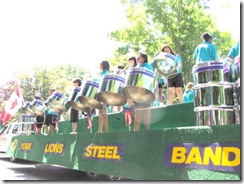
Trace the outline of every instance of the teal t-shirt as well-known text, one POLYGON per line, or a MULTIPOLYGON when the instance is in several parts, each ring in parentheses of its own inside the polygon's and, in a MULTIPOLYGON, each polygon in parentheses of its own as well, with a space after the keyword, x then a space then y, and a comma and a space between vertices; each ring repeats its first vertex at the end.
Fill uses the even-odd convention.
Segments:
POLYGON ((240 55, 240 40, 238 40, 235 44, 230 50, 228 54, 229 57, 234 58, 239 55, 240 55))
POLYGON ((186 102, 184 103, 189 102, 194 102, 194 90, 186 90, 184 93, 183 98, 183 102, 186 102))
POLYGON ((147 62, 146 62, 141 66, 138 67, 142 67, 152 71, 154 71, 153 67, 152 66, 152 65, 147 62))
POLYGON ((208 61, 212 61, 218 58, 217 49, 215 45, 209 42, 204 42, 197 46, 197 48, 195 50, 193 57, 194 61, 196 61, 196 63, 204 62, 208 61))
MULTIPOLYGON (((180 56, 178 55, 176 55, 175 66, 178 66, 179 63, 182 63, 182 60, 180 56)), ((177 68, 177 73, 182 73, 182 68, 177 68)))

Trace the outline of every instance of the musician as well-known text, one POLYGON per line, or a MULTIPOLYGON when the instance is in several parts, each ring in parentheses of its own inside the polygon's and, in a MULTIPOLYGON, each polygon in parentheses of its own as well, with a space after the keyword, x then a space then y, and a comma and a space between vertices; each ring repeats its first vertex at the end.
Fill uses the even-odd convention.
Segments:
MULTIPOLYGON (((158 101, 159 104, 164 102, 164 99, 166 98, 163 98, 164 94, 163 95, 162 89, 165 84, 165 82, 161 75, 159 75, 158 78, 159 83, 158 84, 158 94, 156 98, 156 101, 158 101)), ((159 53, 161 52, 159 52, 155 54, 155 58, 159 53)), ((151 64, 153 67, 153 62, 151 64)), ((158 102, 154 102, 156 103, 158 102)), ((156 104, 155 106, 157 106, 156 104)))
MULTIPOLYGON (((125 73, 124 66, 123 65, 119 65, 117 71, 115 73, 118 75, 122 75, 120 76, 125 77, 125 73)), ((117 106, 117 110, 118 112, 121 111, 121 106, 117 106)), ((114 112, 114 106, 111 106, 111 112, 114 112)))
MULTIPOLYGON (((46 116, 44 126, 45 124, 45 132, 46 134, 50 134, 54 133, 54 129, 55 130, 57 131, 58 129, 58 114, 49 109, 47 109, 46 112, 46 116)), ((51 96, 55 91, 54 87, 53 89, 52 87, 49 91, 49 95, 51 96)))
MULTIPOLYGON (((108 132, 108 118, 107 114, 108 108, 107 104, 104 104, 102 101, 102 109, 99 109, 99 120, 98 133, 107 132, 108 132)), ((110 74, 110 65, 108 61, 102 61, 100 64, 100 73, 99 80, 104 76, 110 74)))
MULTIPOLYGON (((125 104, 123 108, 124 108, 124 114, 128 108, 129 111, 130 110, 131 115, 134 116, 135 112, 135 107, 133 99, 127 99, 127 103, 125 104)), ((134 57, 130 57, 128 60, 129 64, 129 66, 127 70, 128 71, 132 68, 137 66, 137 64, 136 57, 132 56, 134 57)), ((125 117, 126 125, 130 124, 127 122, 128 118, 127 120, 126 115, 125 113, 125 117)), ((122 72, 126 74, 127 73, 125 70, 121 71, 122 74, 122 72)), ((132 118, 133 120, 133 117, 132 118)))
MULTIPOLYGON (((73 108, 71 108, 70 113, 70 119, 72 127, 72 132, 70 133, 75 133, 77 132, 77 128, 79 116, 79 111, 73 108)), ((73 80, 73 86, 76 87, 80 87, 82 83, 81 79, 77 78, 73 80)))
POLYGON ((203 33, 201 37, 203 41, 202 43, 197 46, 194 53, 193 58, 196 63, 213 61, 218 59, 217 49, 215 45, 213 43, 213 38, 210 34, 206 32, 207 33, 203 33))
POLYGON ((229 56, 232 60, 233 59, 237 56, 240 55, 240 40, 238 40, 231 48, 228 54, 228 58, 229 56))
MULTIPOLYGON (((37 134, 41 134, 42 127, 44 123, 44 116, 38 115, 36 117, 35 128, 36 126, 35 133, 37 134)), ((40 93, 36 93, 38 94, 35 94, 34 98, 40 100, 42 100, 41 94, 40 93)))
POLYGON ((184 103, 189 102, 194 102, 194 89, 193 91, 194 84, 192 82, 188 82, 186 86, 186 90, 183 95, 183 99, 184 103))
POLYGON ((170 79, 169 78, 167 82, 168 94, 168 104, 170 105, 174 103, 174 96, 176 92, 179 102, 182 103, 183 101, 183 93, 182 88, 184 87, 183 83, 182 70, 182 61, 181 57, 177 54, 177 55, 173 52, 172 48, 168 45, 164 45, 161 50, 163 52, 167 52, 165 53, 171 54, 176 56, 175 65, 177 68, 177 74, 174 78, 170 79))
MULTIPOLYGON (((151 117, 151 113, 149 108, 151 105, 151 103, 142 103, 134 102, 136 108, 135 112, 134 125, 134 131, 138 131, 140 127, 140 125, 142 118, 142 114, 143 112, 144 120, 144 128, 145 130, 149 130, 150 123, 151 117)), ((137 61, 139 67, 147 68, 149 70, 153 71, 153 67, 148 63, 148 58, 147 54, 141 52, 138 54, 137 61)))

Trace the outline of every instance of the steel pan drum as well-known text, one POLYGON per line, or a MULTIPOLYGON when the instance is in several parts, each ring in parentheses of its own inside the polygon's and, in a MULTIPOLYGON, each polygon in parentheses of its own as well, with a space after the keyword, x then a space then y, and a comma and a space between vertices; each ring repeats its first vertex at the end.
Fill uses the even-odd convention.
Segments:
POLYGON ((212 62, 207 62, 199 63, 193 66, 193 81, 194 85, 200 84, 213 83, 217 83, 222 82, 224 81, 223 76, 223 63, 221 62, 214 61, 212 62))
POLYGON ((199 108, 195 111, 196 117, 197 126, 209 126, 220 125, 224 125, 235 124, 235 113, 234 109, 230 108, 212 108, 208 107, 206 108, 199 108))
POLYGON ((51 111, 56 113, 60 114, 64 113, 62 112, 64 111, 56 107, 53 103, 51 99, 52 96, 48 97, 48 98, 45 102, 46 107, 51 110, 51 111))
POLYGON ((40 100, 36 99, 34 99, 28 108, 32 110, 32 111, 38 115, 43 116, 44 116, 45 111, 47 108, 44 103, 40 100))
POLYGON ((123 87, 125 82, 125 78, 119 75, 115 74, 108 74, 103 77, 99 86, 97 97, 98 101, 102 102, 108 105, 118 106, 122 106, 126 104, 126 98, 123 96, 122 91, 122 87, 123 87))
POLYGON ((158 69, 158 73, 162 76, 169 79, 174 78, 177 74, 177 70, 175 60, 176 60, 176 56, 163 52, 161 52, 156 56, 152 62, 153 63, 152 65, 153 67, 158 69))
POLYGON ((79 103, 86 105, 84 106, 88 106, 96 109, 101 109, 102 107, 101 101, 100 103, 96 98, 97 92, 99 87, 99 83, 92 81, 87 81, 82 88, 81 94, 82 95, 78 97, 78 100, 81 102, 79 103))
POLYGON ((149 70, 145 68, 140 67, 140 68, 131 68, 127 75, 125 86, 122 90, 122 92, 128 99, 132 99, 137 102, 140 103, 149 103, 154 101, 155 100, 155 96, 152 91, 154 88, 153 84, 154 78, 154 72, 149 70))
POLYGON ((229 108, 234 106, 233 89, 233 84, 229 83, 229 84, 219 83, 219 84, 210 84, 203 86, 205 85, 198 85, 194 87, 194 103, 195 107, 201 107, 205 106, 214 107, 229 107, 229 108))
POLYGON ((51 104, 49 108, 54 110, 55 109, 59 109, 55 111, 61 110, 59 111, 66 111, 65 104, 64 106, 65 102, 65 96, 61 93, 56 91, 47 99, 50 100, 46 102, 51 102, 48 104, 51 104))
POLYGON ((31 104, 30 100, 29 102, 28 100, 21 109, 25 115, 26 114, 27 114, 31 116, 36 117, 37 115, 34 111, 29 108, 29 107, 31 104))
POLYGON ((74 87, 71 92, 66 103, 68 104, 65 104, 66 108, 71 108, 71 107, 77 110, 80 110, 84 112, 88 112, 92 109, 91 108, 83 104, 78 101, 78 98, 81 94, 81 87, 74 87))

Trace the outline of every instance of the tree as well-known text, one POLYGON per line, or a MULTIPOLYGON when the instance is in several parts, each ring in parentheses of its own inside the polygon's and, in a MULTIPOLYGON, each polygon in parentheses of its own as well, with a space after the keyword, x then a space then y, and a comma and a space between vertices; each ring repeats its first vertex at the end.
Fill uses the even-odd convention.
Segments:
MULTIPOLYGON (((232 43, 229 34, 217 30, 215 24, 210 15, 203 11, 208 8, 207 1, 191 0, 120 0, 127 8, 126 14, 128 21, 128 25, 124 28, 110 33, 110 38, 118 42, 120 46, 115 50, 115 58, 119 58, 119 56, 123 56, 129 53, 136 53, 142 49, 152 58, 157 52, 159 52, 162 46, 167 43, 173 48, 176 53, 180 55, 183 61, 183 79, 185 83, 193 80, 192 73, 192 68, 194 64, 193 55, 196 46, 203 41, 199 38, 203 32, 209 32, 218 38, 214 42, 221 40, 221 45, 218 50, 219 54, 221 57, 226 54, 226 48, 230 48, 232 43), (225 44, 225 48, 221 47, 225 44)), ((219 43, 215 45, 219 46, 219 43)))
MULTIPOLYGON (((43 101, 47 99, 49 95, 49 88, 53 88, 67 96, 69 95, 72 87, 72 80, 75 78, 81 78, 82 81, 84 77, 84 69, 80 66, 73 66, 69 65, 53 66, 54 67, 46 66, 36 67, 24 72, 15 73, 17 79, 25 102, 30 101, 31 103, 34 99, 34 95, 38 92, 41 93, 43 101)), ((5 83, 0 87, 0 95, 1 105, 0 107, 1 113, 5 106, 4 102, 8 100, 12 93, 15 88, 16 81, 12 80, 5 83)), ((12 121, 16 121, 18 116, 23 112, 19 111, 14 117, 13 115, 12 121)), ((65 119, 69 118, 69 114, 64 114, 65 119)))

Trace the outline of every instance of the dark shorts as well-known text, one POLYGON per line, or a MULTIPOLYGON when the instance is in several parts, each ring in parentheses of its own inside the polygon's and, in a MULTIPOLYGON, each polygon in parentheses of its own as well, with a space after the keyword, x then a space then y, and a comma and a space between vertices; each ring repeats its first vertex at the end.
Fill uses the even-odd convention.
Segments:
POLYGON ((184 87, 182 75, 181 73, 178 73, 174 78, 170 79, 168 79, 168 83, 167 86, 170 87, 182 87, 183 88, 184 87))
POLYGON ((77 110, 73 108, 71 108, 70 115, 70 119, 71 123, 76 122, 78 122, 79 117, 79 113, 78 110, 77 110))
POLYGON ((38 128, 42 128, 42 127, 44 123, 44 117, 42 116, 37 116, 36 119, 36 125, 38 128))
POLYGON ((43 124, 38 124, 37 122, 36 127, 38 128, 42 128, 43 124))
POLYGON ((49 126, 51 123, 51 125, 55 125, 55 121, 59 120, 58 119, 58 116, 56 115, 51 114, 47 114, 46 117, 44 125, 45 124, 49 126))

